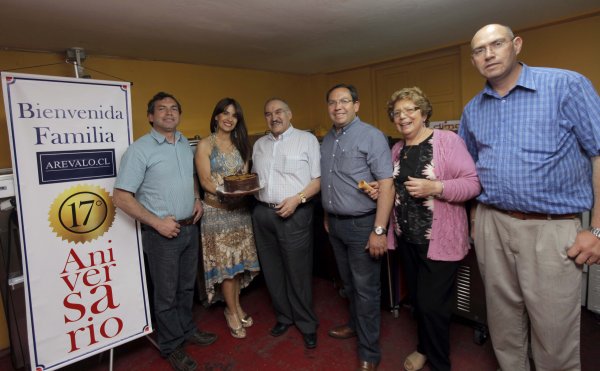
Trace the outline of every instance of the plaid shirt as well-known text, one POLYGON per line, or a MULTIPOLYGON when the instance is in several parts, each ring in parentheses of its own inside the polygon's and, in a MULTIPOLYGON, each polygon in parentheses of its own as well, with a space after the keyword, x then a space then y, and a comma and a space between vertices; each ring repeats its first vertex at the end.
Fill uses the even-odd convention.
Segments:
POLYGON ((559 214, 582 212, 591 208, 593 204, 592 171, 590 158, 600 154, 600 98, 589 80, 578 73, 566 70, 547 68, 529 67, 524 64, 516 86, 502 98, 487 83, 483 90, 468 103, 463 112, 458 133, 464 140, 470 153, 474 160, 483 190, 478 199, 482 203, 507 210, 559 214))

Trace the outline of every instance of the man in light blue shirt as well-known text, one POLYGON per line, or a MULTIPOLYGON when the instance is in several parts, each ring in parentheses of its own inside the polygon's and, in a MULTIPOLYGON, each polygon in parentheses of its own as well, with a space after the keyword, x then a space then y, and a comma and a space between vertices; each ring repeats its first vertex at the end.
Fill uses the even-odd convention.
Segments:
POLYGON ((459 131, 475 161, 482 188, 476 215, 472 214, 476 252, 485 286, 489 328, 495 353, 502 370, 529 370, 528 345, 530 338, 533 358, 537 370, 580 370, 581 264, 598 264, 600 257, 600 207, 596 201, 600 196, 600 99, 589 80, 576 72, 549 68, 530 67, 516 60, 524 41, 505 26, 493 24, 481 28, 472 39, 472 63, 487 80, 485 88, 466 105, 462 116, 459 131), (582 230, 577 214, 593 208, 594 212, 590 230, 582 230))
POLYGON ((116 206, 142 224, 142 244, 148 260, 150 274, 154 287, 154 309, 158 332, 158 344, 162 356, 167 357, 174 370, 195 370, 197 365, 194 359, 184 352, 183 345, 186 340, 197 345, 207 345, 216 341, 216 335, 199 331, 194 323, 192 315, 194 288, 198 264, 199 242, 197 223, 203 212, 198 192, 197 180, 194 174, 193 153, 186 138, 177 129, 180 120, 181 106, 172 95, 160 92, 151 99, 148 105, 147 115, 152 128, 151 132, 134 142, 123 155, 114 188, 113 201, 116 206))

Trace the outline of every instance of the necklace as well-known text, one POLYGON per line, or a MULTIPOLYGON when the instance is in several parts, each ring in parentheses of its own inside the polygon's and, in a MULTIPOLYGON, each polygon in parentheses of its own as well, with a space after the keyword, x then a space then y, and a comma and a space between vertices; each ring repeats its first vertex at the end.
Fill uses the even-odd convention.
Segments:
POLYGON ((405 146, 405 150, 408 147, 408 149, 404 151, 403 159, 405 160, 407 159, 410 152, 414 147, 418 147, 418 145, 405 146))
POLYGON ((405 144, 404 148, 408 148, 408 149, 404 151, 403 159, 405 160, 407 159, 410 152, 414 147, 419 147, 420 143, 420 141, 419 140, 422 134, 423 133, 427 134, 427 128, 422 128, 424 129, 420 130, 415 138, 414 143, 416 144, 412 145, 408 145, 405 139, 405 144))

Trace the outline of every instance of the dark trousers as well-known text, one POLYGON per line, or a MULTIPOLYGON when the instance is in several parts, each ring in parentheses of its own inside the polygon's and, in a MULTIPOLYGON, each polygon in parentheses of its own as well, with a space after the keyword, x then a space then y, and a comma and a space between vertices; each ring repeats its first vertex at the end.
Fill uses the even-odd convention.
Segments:
POLYGON ((349 300, 350 306, 350 320, 348 325, 357 332, 358 340, 358 353, 361 361, 378 363, 381 357, 379 343, 381 314, 380 310, 381 284, 380 280, 381 260, 372 258, 365 248, 374 224, 375 214, 362 217, 340 219, 330 215, 329 220, 329 237, 336 259, 339 272, 344 285, 344 291, 349 300))
POLYGON ((262 271, 270 294, 278 323, 295 324, 302 333, 315 333, 318 322, 313 308, 312 293, 313 237, 313 212, 314 208, 311 204, 299 206, 291 216, 285 219, 278 216, 274 210, 259 203, 253 210, 252 218, 255 238, 262 271))
POLYGON ((398 245, 402 260, 402 264, 409 290, 409 297, 415 309, 418 328, 418 343, 417 350, 426 356, 432 371, 450 371, 451 367, 449 355, 450 350, 449 333, 452 299, 452 294, 459 262, 449 261, 435 261, 427 258, 428 244, 413 244, 403 241, 400 237, 398 245))
POLYGON ((180 234, 176 238, 170 239, 164 237, 151 228, 144 229, 142 233, 143 248, 147 256, 149 269, 154 288, 154 310, 156 323, 158 331, 158 345, 162 356, 167 356, 179 346, 197 330, 192 315, 194 288, 198 264, 199 244, 198 229, 196 225, 181 226, 180 234))

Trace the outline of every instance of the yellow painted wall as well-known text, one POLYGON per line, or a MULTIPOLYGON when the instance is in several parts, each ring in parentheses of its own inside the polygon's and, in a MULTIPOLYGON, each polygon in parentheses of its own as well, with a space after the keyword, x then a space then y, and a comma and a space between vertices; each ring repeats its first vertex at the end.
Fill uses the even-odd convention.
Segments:
MULTIPOLYGON (((84 64, 93 69, 117 76, 122 80, 133 82, 132 99, 134 122, 134 134, 136 138, 147 132, 149 128, 145 114, 147 101, 157 91, 164 90, 174 94, 182 102, 183 110, 181 129, 187 136, 208 135, 210 115, 217 100, 225 96, 232 96, 240 101, 245 112, 249 133, 259 133, 266 129, 263 116, 263 103, 268 97, 279 96, 289 101, 294 114, 294 126, 305 129, 318 128, 325 130, 330 127, 325 100, 325 94, 329 87, 340 82, 354 84, 359 90, 361 102, 359 116, 368 123, 374 121, 378 111, 385 108, 375 103, 373 75, 373 69, 382 64, 351 69, 334 73, 309 76, 173 63, 90 57, 84 64)), ((558 67, 576 70, 589 78, 600 91, 600 53, 597 38, 600 33, 600 12, 585 17, 515 33, 525 39, 521 60, 530 65, 558 67)), ((0 70, 54 63, 58 65, 23 70, 19 72, 64 76, 73 76, 73 67, 64 63, 64 55, 40 53, 0 51, 0 70)), ((467 40, 464 44, 457 46, 460 50, 460 94, 463 106, 481 89, 484 83, 470 63, 470 49, 467 40)), ((0 103, 0 168, 11 167, 4 105, 0 103)), ((8 338, 2 312, 0 316, 0 349, 8 348, 8 338)), ((90 70, 92 78, 111 80, 115 79, 90 70)))
MULTIPOLYGON (((150 129, 146 116, 147 101, 157 92, 163 90, 175 95, 182 105, 183 112, 180 130, 189 138, 196 135, 205 136, 209 133, 210 116, 217 101, 227 95, 238 100, 243 107, 249 133, 263 133, 266 129, 263 111, 264 101, 273 96, 279 96, 287 100, 293 109, 295 126, 301 128, 311 128, 315 126, 311 119, 311 110, 306 105, 308 98, 310 82, 308 76, 239 69, 162 62, 131 60, 113 58, 98 58, 91 56, 83 64, 93 70, 88 70, 94 79, 133 81, 132 93, 133 123, 134 138, 138 138, 150 129), (119 80, 94 71, 94 70, 119 77, 119 80)), ((73 66, 64 63, 65 56, 56 54, 0 51, 0 70, 55 63, 58 65, 21 70, 16 72, 64 76, 74 76, 73 66)), ((10 167, 9 144, 3 103, 0 107, 0 168, 10 167)))

